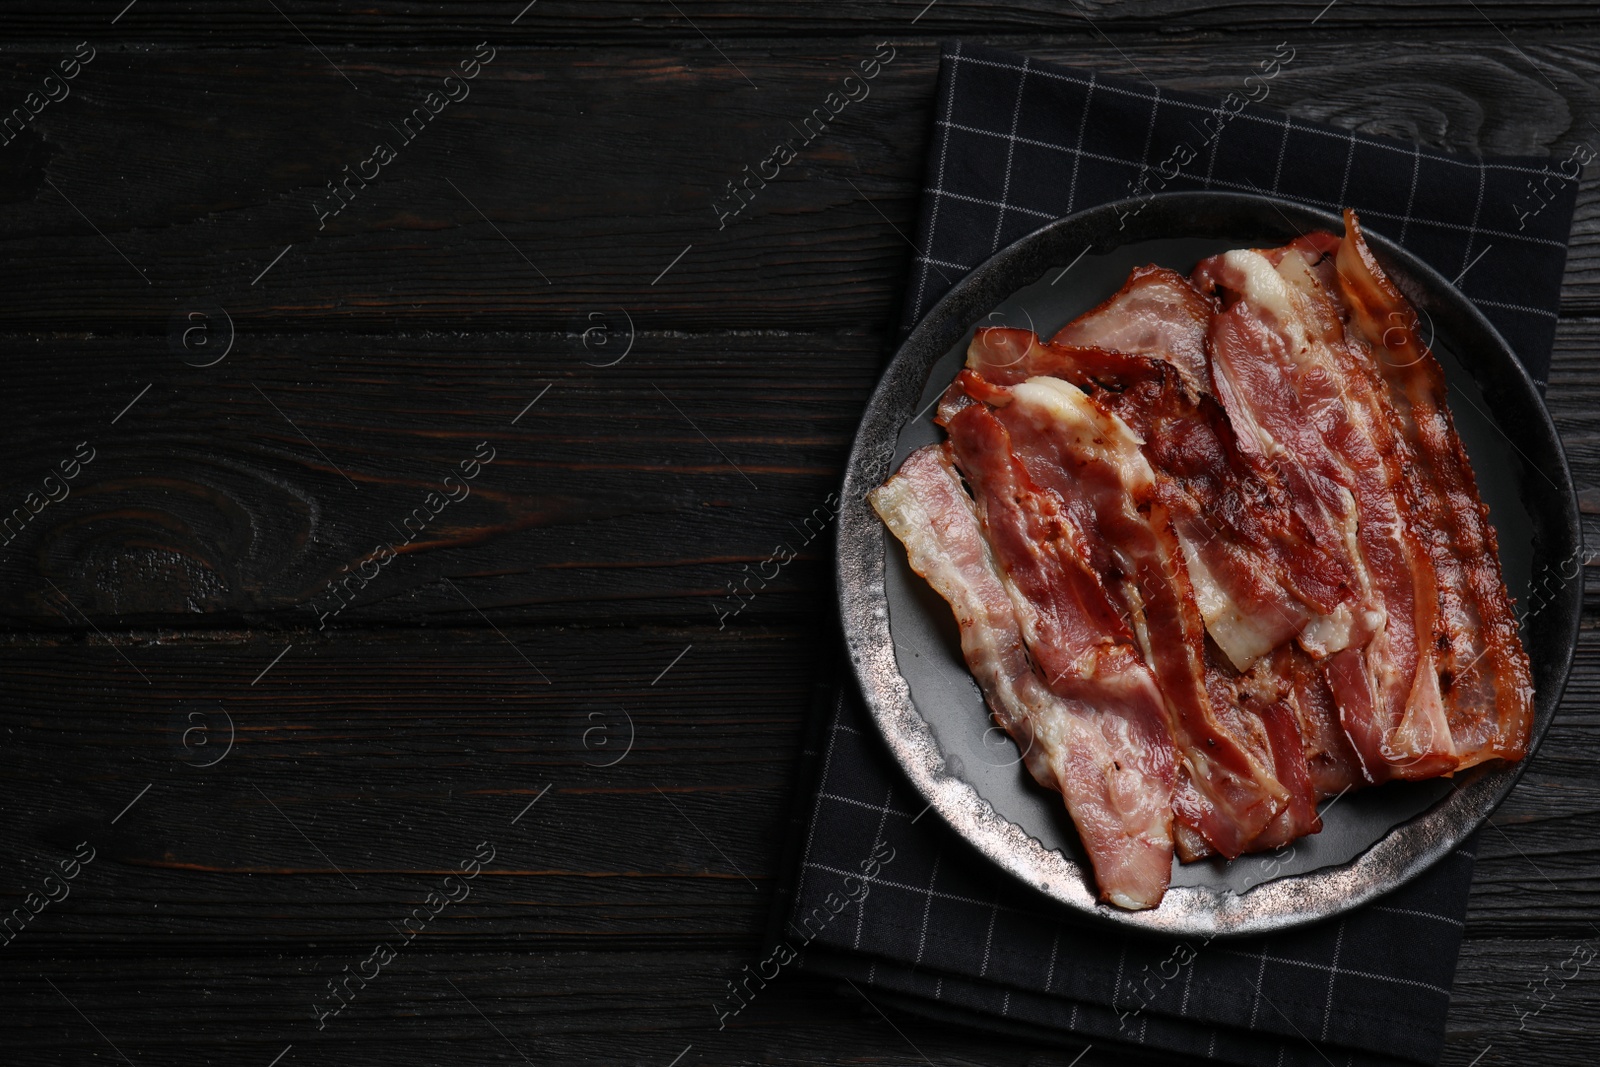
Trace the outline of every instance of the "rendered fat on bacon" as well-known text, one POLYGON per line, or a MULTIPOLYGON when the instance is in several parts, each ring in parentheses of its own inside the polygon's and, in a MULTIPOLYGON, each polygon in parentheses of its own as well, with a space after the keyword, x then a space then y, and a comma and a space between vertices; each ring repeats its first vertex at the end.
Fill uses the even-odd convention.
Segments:
POLYGON ((1346 730, 1370 779, 1433 777, 1457 766, 1434 657, 1435 567, 1417 534, 1408 479, 1410 448, 1400 435, 1370 356, 1345 330, 1335 300, 1297 246, 1267 251, 1235 250, 1201 263, 1195 273, 1217 289, 1225 305, 1212 326, 1212 377, 1245 454, 1262 470, 1284 481, 1307 523, 1323 526, 1329 544, 1343 545, 1360 601, 1343 648, 1328 655, 1325 670, 1346 730))
MULTIPOLYGON (((1013 737, 1036 781, 1061 793, 1090 858, 1102 898, 1124 908, 1141 909, 1158 905, 1169 881, 1173 850, 1171 831, 1174 766, 1154 681, 1129 645, 1106 637, 1089 619, 1071 617, 1077 596, 1047 596, 1047 605, 1031 599, 1037 581, 1050 571, 1037 558, 1016 580, 1000 561, 1023 550, 1015 540, 1038 534, 1040 518, 1009 509, 1009 515, 990 515, 998 528, 1012 523, 1012 538, 984 534, 976 504, 961 483, 946 446, 927 446, 907 458, 898 473, 869 495, 874 508, 905 547, 910 565, 949 603, 959 623, 963 653, 997 722, 1013 737), (1031 657, 1028 639, 1071 632, 1083 639, 1044 656, 1044 662, 1067 668, 1049 682, 1031 657), (990 539, 1009 546, 997 551, 990 539)), ((991 463, 993 477, 1025 492, 1007 453, 991 463)), ((1080 581, 1074 584, 1095 611, 1093 593, 1080 581)))
POLYGON ((1199 395, 1210 391, 1206 346, 1212 312, 1210 302, 1182 274, 1154 265, 1136 268, 1122 288, 1105 302, 1064 326, 1052 339, 1056 344, 1159 358, 1177 368, 1186 384, 1199 395))
POLYGON ((1497 537, 1477 490, 1475 477, 1452 422, 1442 368, 1419 334, 1417 315, 1371 255, 1354 212, 1345 211, 1346 235, 1332 258, 1333 278, 1349 327, 1363 342, 1388 390, 1388 397, 1416 467, 1409 480, 1417 495, 1420 532, 1436 572, 1435 664, 1460 770, 1492 758, 1518 760, 1525 753, 1533 715, 1531 670, 1501 573, 1497 537))
POLYGON ((1201 264, 1195 277, 1217 288, 1227 306, 1212 328, 1212 372, 1220 395, 1255 460, 1303 481, 1297 500, 1345 530, 1370 639, 1327 657, 1324 670, 1347 733, 1370 780, 1432 777, 1494 758, 1521 758, 1531 722, 1531 679, 1500 572, 1497 544, 1446 403, 1442 370, 1419 336, 1416 314, 1373 259, 1350 212, 1345 238, 1311 234, 1277 250, 1231 252, 1201 264))
POLYGON ((967 367, 998 383, 1010 383, 1041 375, 1059 377, 1087 390, 1138 434, 1145 457, 1173 492, 1171 511, 1196 598, 1210 634, 1237 669, 1248 670, 1258 659, 1310 628, 1319 643, 1334 643, 1349 630, 1351 588, 1349 569, 1288 504, 1285 489, 1248 462, 1237 445, 1227 414, 1215 400, 1188 389, 1186 379, 1161 358, 1044 342, 1025 329, 980 329, 968 351, 967 367))

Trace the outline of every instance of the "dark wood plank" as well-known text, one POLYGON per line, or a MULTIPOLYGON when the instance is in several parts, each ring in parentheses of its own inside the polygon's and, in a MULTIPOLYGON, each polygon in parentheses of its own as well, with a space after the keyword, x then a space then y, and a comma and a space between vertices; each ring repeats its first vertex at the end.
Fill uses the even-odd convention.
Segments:
POLYGON ((206 4, 193 0, 144 0, 119 17, 120 6, 71 0, 44 11, 7 11, 0 19, 0 31, 9 39, 53 40, 68 35, 100 41, 229 46, 271 44, 302 48, 308 37, 332 53, 349 44, 407 47, 421 40, 475 42, 486 35, 516 43, 578 42, 645 43, 676 37, 703 44, 700 31, 722 40, 792 34, 819 38, 874 34, 978 35, 1000 33, 1093 33, 1095 28, 1131 35, 1198 31, 1269 32, 1292 28, 1304 35, 1375 26, 1502 30, 1595 23, 1596 13, 1591 5, 1556 0, 1528 3, 1491 0, 1475 5, 1442 4, 1434 0, 1347 0, 1330 6, 1326 0, 1290 0, 1284 3, 1240 2, 1221 6, 1201 0, 1090 0, 1064 8, 1047 0, 1024 0, 998 5, 975 0, 877 0, 871 3, 784 4, 770 1, 733 5, 707 0, 685 0, 672 8, 642 0, 508 0, 405 4, 401 9, 332 11, 303 3, 282 5, 283 13, 242 0, 206 4))
MULTIPOLYGON (((856 422, 893 340, 883 332, 834 331, 825 333, 639 334, 626 360, 603 368, 624 337, 586 351, 578 335, 518 334, 458 336, 240 335, 234 354, 212 368, 192 369, 163 342, 133 337, 12 338, 30 357, 12 367, 0 411, 11 432, 11 493, 0 505, 14 539, 0 547, 0 620, 12 625, 88 630, 83 612, 103 626, 166 624, 232 626, 271 619, 273 626, 315 630, 346 594, 331 592, 383 543, 404 546, 419 524, 405 520, 486 440, 497 451, 462 501, 445 505, 400 557, 348 588, 353 605, 329 619, 332 626, 456 619, 478 624, 477 610, 514 622, 645 618, 756 623, 806 612, 831 590, 826 525, 856 422), (48 478, 84 440, 96 451, 61 501, 30 510, 44 501, 48 478), (148 385, 152 388, 113 426, 114 417, 148 385)), ((1600 537, 1600 320, 1568 319, 1559 328, 1548 399, 1587 506, 1591 540, 1600 537)), ((1600 597, 1599 556, 1587 568, 1592 593, 1600 597)))
MULTIPOLYGON (((209 303, 225 308, 244 331, 274 328, 580 330, 590 311, 628 312, 639 329, 888 329, 896 323, 901 284, 912 230, 938 50, 930 40, 903 42, 866 99, 843 114, 724 229, 712 202, 837 87, 851 62, 874 54, 872 43, 767 40, 746 50, 760 90, 718 57, 664 44, 611 53, 602 64, 581 50, 502 48, 463 102, 450 105, 409 144, 394 129, 468 52, 454 49, 349 55, 341 65, 359 92, 313 51, 228 51, 225 79, 212 52, 103 50, 76 78, 72 95, 46 109, 12 145, 0 195, 0 323, 27 330, 166 330, 171 316, 209 303), (378 140, 398 144, 396 159, 337 216, 318 222, 335 201, 325 185, 360 167, 378 140), (703 136, 682 136, 681 116, 695 115, 703 136)), ((1275 84, 1270 102, 1300 116, 1471 152, 1562 153, 1595 130, 1600 48, 1555 30, 1526 31, 1515 46, 1489 29, 1473 37, 1309 42, 1275 84)), ((1014 42, 1038 57, 1195 89, 1230 90, 1272 42, 1262 38, 1148 39, 1119 50, 1097 37, 1040 37, 1014 42)), ((1587 190, 1563 300, 1569 313, 1600 313, 1600 195, 1587 190)), ((51 62, 33 52, 0 60, 0 92, 21 99, 39 83, 51 62)))
MULTIPOLYGON (((472 897, 426 938, 462 947, 511 938, 531 949, 727 946, 757 938, 770 904, 792 802, 797 741, 827 645, 823 620, 769 631, 552 627, 343 633, 319 640, 170 632, 76 642, 17 635, 0 654, 0 736, 7 738, 6 839, 0 847, 17 899, 84 839, 101 853, 68 897, 6 948, 11 954, 113 945, 257 952, 269 946, 349 942, 402 917, 484 839, 500 850, 472 897)), ((1600 754, 1600 624, 1585 629, 1571 686, 1546 743, 1483 839, 1469 922, 1473 937, 1586 937, 1600 902, 1600 785, 1591 771, 1600 754)))
POLYGON ((1461 1067, 1476 1063, 1481 1067, 1516 1067, 1531 1063, 1590 1063, 1600 1049, 1592 1021, 1600 1001, 1600 982, 1593 963, 1600 939, 1591 931, 1581 935, 1539 940, 1503 938, 1470 939, 1463 946, 1452 996, 1447 1047, 1440 1064, 1461 1067))
POLYGON ((794 782, 799 739, 823 647, 810 628, 754 632, 564 628, 407 631, 290 641, 261 635, 155 636, 108 645, 19 640, 0 655, 0 735, 8 739, 3 858, 8 897, 21 897, 85 840, 98 853, 63 899, 6 946, 8 955, 110 945, 245 951, 268 944, 351 944, 400 921, 486 840, 495 852, 468 897, 422 939, 609 950, 744 944, 760 930, 771 901, 794 782))
POLYGON ((0 612, 31 625, 85 627, 84 616, 231 625, 273 613, 281 626, 319 629, 322 613, 355 598, 329 625, 447 616, 563 620, 656 616, 716 623, 723 612, 748 622, 792 613, 831 581, 825 565, 832 505, 854 428, 889 342, 880 334, 841 331, 825 334, 640 335, 626 359, 611 367, 608 349, 586 351, 578 337, 518 334, 471 337, 240 336, 236 352, 215 367, 191 370, 163 345, 141 340, 37 339, 27 343, 36 357, 15 368, 0 407, 12 422, 12 490, 1 515, 14 539, 0 551, 0 612), (83 440, 95 451, 59 503, 45 503, 83 440), (400 552, 392 562, 363 564, 381 543, 400 552), (461 463, 493 456, 463 488, 461 463), (335 592, 329 583, 363 571, 372 579, 335 592), (152 388, 113 426, 114 417, 148 385, 152 388))

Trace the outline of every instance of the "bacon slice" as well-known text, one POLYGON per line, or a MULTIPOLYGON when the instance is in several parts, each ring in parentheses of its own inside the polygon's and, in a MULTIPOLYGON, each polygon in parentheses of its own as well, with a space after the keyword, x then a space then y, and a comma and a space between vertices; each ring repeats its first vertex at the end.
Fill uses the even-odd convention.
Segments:
POLYGON ((1451 417, 1442 370, 1420 335, 1416 314, 1373 257, 1350 210, 1344 237, 1312 232, 1276 249, 1239 249, 1201 262, 1189 279, 1156 266, 1136 269, 1118 293, 1044 342, 1026 330, 978 329, 963 369, 938 403, 948 442, 918 451, 871 499, 920 572, 956 609, 965 654, 998 721, 1017 739, 1035 779, 1062 792, 1092 858, 1103 897, 1127 907, 1153 907, 1165 889, 1170 860, 1273 848, 1321 828, 1316 802, 1386 778, 1426 778, 1525 753, 1532 720, 1532 676, 1500 570, 1497 540, 1451 417))
POLYGON ((1205 346, 1213 308, 1201 292, 1182 274, 1152 265, 1133 269, 1122 289, 1102 304, 1063 327, 1052 339, 1054 343, 1159 358, 1177 367, 1187 385, 1197 394, 1210 393, 1210 378, 1205 346))
MULTIPOLYGON (((1289 791, 1290 803, 1251 841, 1246 851, 1260 851, 1279 847, 1302 836, 1319 832, 1322 825, 1315 803, 1367 783, 1360 763, 1341 726, 1337 709, 1320 667, 1292 641, 1257 663, 1247 674, 1239 674, 1219 656, 1208 655, 1208 683, 1217 701, 1229 701, 1259 719, 1268 742, 1272 771, 1289 791)), ((1180 839, 1179 854, 1189 858, 1180 839)))
POLYGON ((1501 573, 1497 536, 1477 491, 1475 477, 1453 425, 1442 368, 1421 337, 1417 315, 1372 256, 1353 211, 1345 211, 1346 235, 1332 259, 1341 311, 1371 363, 1388 388, 1387 396, 1415 467, 1408 479, 1418 499, 1415 517, 1419 535, 1436 571, 1436 622, 1431 635, 1435 667, 1452 738, 1458 751, 1458 770, 1491 759, 1519 760, 1525 752, 1533 714, 1531 672, 1501 573))
POLYGON ((1338 704, 1343 725, 1371 779, 1431 777, 1452 770, 1458 762, 1440 694, 1432 644, 1436 608, 1434 564, 1415 534, 1415 504, 1407 485, 1410 450, 1393 425, 1381 381, 1346 336, 1335 302, 1299 248, 1291 246, 1274 258, 1255 250, 1235 250, 1201 263, 1195 275, 1223 295, 1225 307, 1212 324, 1212 377, 1245 453, 1261 468, 1274 472, 1289 489, 1303 520, 1345 551, 1361 601, 1346 647, 1327 658, 1327 677, 1338 704))
POLYGON ((1025 329, 980 329, 969 348, 967 366, 990 380, 1006 384, 1041 375, 1061 378, 1094 392, 1096 400, 1128 424, 1142 440, 1145 458, 1178 492, 1169 505, 1198 603, 1212 637, 1238 669, 1248 669, 1257 659, 1296 636, 1325 652, 1342 647, 1350 632, 1352 574, 1348 564, 1317 541, 1314 531, 1288 505, 1284 489, 1250 464, 1238 446, 1226 412, 1214 399, 1197 395, 1160 359, 1043 342, 1025 329))
MULTIPOLYGON (((1204 629, 1167 503, 1176 491, 1158 481, 1130 428, 1071 384, 1051 377, 1035 377, 1012 387, 994 386, 968 369, 957 378, 967 394, 991 406, 1024 469, 1035 483, 1059 497, 1095 572, 1103 577, 1106 592, 1124 617, 1164 696, 1166 723, 1180 762, 1175 815, 1214 850, 1230 857, 1247 850, 1266 826, 1291 804, 1290 790, 1273 771, 1279 752, 1268 728, 1257 718, 1242 712, 1230 693, 1209 690, 1204 629)), ((1299 778, 1304 779, 1304 760, 1297 737, 1288 735, 1299 778)), ((1179 838, 1180 854, 1193 851, 1179 838)), ((1302 785, 1309 805, 1309 785, 1302 785)))
POLYGON ((868 496, 874 508, 906 548, 911 565, 951 605, 960 625, 963 653, 995 717, 1021 747, 1026 765, 1039 783, 1061 792, 1091 859, 1102 898, 1125 908, 1140 909, 1158 905, 1169 880, 1172 860, 1171 809, 1175 776, 1171 745, 1161 720, 1160 693, 1130 646, 1110 639, 1086 618, 1069 618, 1073 604, 1094 600, 1081 586, 1079 597, 1047 595, 1043 605, 1029 595, 1068 552, 1059 535, 1042 543, 1037 556, 1021 543, 1059 523, 1006 449, 985 453, 979 460, 986 479, 985 509, 992 522, 987 541, 973 499, 963 489, 946 446, 927 446, 910 456, 897 474, 868 496), (1083 636, 1047 661, 1069 665, 1048 684, 1030 661, 1027 634, 1038 640, 1044 634, 1083 636))
POLYGON ((1159 695, 1132 645, 1132 633, 1088 561, 1082 539, 1057 495, 1036 485, 1014 454, 1009 433, 985 406, 973 405, 964 409, 947 424, 951 456, 972 490, 986 537, 1017 598, 1017 607, 1029 653, 1050 688, 1060 696, 1073 698, 1082 679, 1119 679, 1153 697, 1153 706, 1159 709, 1159 695))

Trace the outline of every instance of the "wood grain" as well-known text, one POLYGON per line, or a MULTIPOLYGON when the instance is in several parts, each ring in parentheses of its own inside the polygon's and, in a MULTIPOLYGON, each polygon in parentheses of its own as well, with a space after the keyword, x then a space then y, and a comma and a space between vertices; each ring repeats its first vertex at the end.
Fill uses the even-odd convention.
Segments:
MULTIPOLYGON (((11 750, 5 810, 20 871, 7 893, 19 897, 80 839, 102 854, 61 911, 47 913, 7 950, 55 951, 71 944, 250 945, 359 941, 376 924, 397 920, 482 840, 493 841, 503 857, 485 871, 485 891, 428 940, 473 942, 508 936, 535 945, 735 944, 756 937, 771 899, 793 787, 794 754, 825 648, 806 638, 827 628, 816 619, 771 629, 518 627, 349 633, 324 637, 164 633, 79 642, 18 635, 0 655, 0 724, 11 750)), ((1545 745, 1482 839, 1472 904, 1473 936, 1584 937, 1600 904, 1600 786, 1591 775, 1600 739, 1600 627, 1585 628, 1568 693, 1545 745)))
MULTIPOLYGON (((216 957, 158 956, 149 961, 150 982, 191 1008, 176 1019, 149 1011, 149 990, 55 963, 28 977, 0 975, 0 992, 28 1026, 16 1049, 31 1064, 116 1055, 62 996, 68 997, 133 1060, 186 1066, 216 1061, 212 1056, 265 1065, 291 1043, 295 1050, 285 1062, 330 1062, 375 1067, 422 1065, 673 1063, 756 1063, 777 1065, 922 1063, 923 1048, 943 1065, 1069 1067, 1084 1044, 1052 1047, 1032 1042, 1008 1042, 914 1019, 889 1023, 845 986, 842 997, 829 983, 785 977, 766 991, 736 1023, 718 1031, 711 1001, 750 959, 737 953, 702 950, 674 954, 620 953, 614 954, 552 953, 533 958, 513 950, 402 956, 319 1033, 310 1006, 329 975, 330 961, 289 955, 261 963, 243 975, 216 957), (60 995, 40 979, 49 976, 60 995)), ((1083 1067, 1160 1061, 1097 1049, 1078 1062, 1083 1067)))
MULTIPOLYGON (((0 551, 0 623, 74 630, 139 625, 322 627, 322 612, 351 603, 326 621, 333 627, 446 619, 479 625, 479 611, 512 622, 643 619, 754 624, 806 612, 832 580, 827 566, 831 504, 859 415, 893 341, 881 332, 638 334, 628 358, 606 368, 624 337, 585 349, 581 336, 511 333, 403 337, 338 334, 240 335, 236 352, 212 368, 194 369, 162 341, 133 337, 17 337, 31 357, 11 372, 0 414, 13 429, 12 482, 0 519, 22 508, 27 524, 0 551), (421 530, 407 519, 443 482, 486 441, 496 452, 459 503, 449 503, 421 530), (28 500, 83 440, 98 451, 61 500, 29 517, 28 500), (382 544, 402 550, 369 582, 331 592, 382 544), (110 420, 147 385, 152 388, 113 426, 110 420), (780 545, 798 554, 779 568, 780 545)), ((1600 500, 1600 319, 1566 319, 1559 326, 1548 400, 1581 491, 1600 500)), ((1600 539, 1600 504, 1584 520, 1600 539)), ((1600 596, 1600 570, 1591 564, 1589 587, 1600 596)))
MULTIPOLYGON (((650 1063, 1089 1064, 1170 1062, 1168 1058, 983 1035, 896 1014, 893 1025, 847 987, 791 976, 720 1033, 708 1004, 757 952, 779 870, 802 726, 831 649, 827 535, 814 538, 724 627, 730 586, 773 554, 835 489, 856 420, 894 338, 918 194, 939 37, 956 35, 1173 87, 1222 90, 1279 39, 1300 50, 1271 99, 1297 116, 1455 150, 1547 154, 1600 136, 1595 8, 1567 3, 1134 3, 950 0, 837 5, 587 2, 423 4, 339 13, 296 3, 68 3, 40 12, 0 9, 0 107, 13 107, 82 39, 100 49, 71 91, 0 152, 0 416, 9 432, 2 520, 87 440, 96 458, 0 549, 0 725, 3 900, 12 908, 78 840, 99 850, 71 891, 0 950, 7 1063, 154 1062, 292 1064, 650 1063), (885 37, 898 49, 872 91, 731 226, 719 231, 710 199, 885 37), (319 1034, 311 1002, 486 839, 497 859, 363 996, 319 1034), (451 105, 323 230, 312 203, 483 39, 500 48, 463 103, 451 105), (483 440, 497 458, 325 627, 328 583, 359 564, 483 440)), ((1587 567, 1589 610, 1568 693, 1546 744, 1482 837, 1444 1064, 1591 1062, 1600 982, 1587 967, 1521 1029, 1535 983, 1599 938, 1600 570, 1587 567)), ((1574 468, 1592 541, 1600 526, 1600 202, 1591 178, 1581 192, 1548 399, 1574 468)))
MULTIPOLYGON (((580 330, 588 312, 627 310, 638 329, 893 329, 910 245, 937 50, 927 39, 902 43, 865 100, 851 107, 732 223, 721 228, 713 201, 828 93, 871 44, 770 40, 754 46, 758 90, 729 64, 666 45, 633 47, 600 61, 567 49, 507 49, 410 143, 402 143, 395 126, 470 53, 463 49, 371 53, 339 64, 358 92, 316 53, 229 51, 223 78, 211 52, 105 50, 77 76, 71 97, 46 109, 5 151, 15 163, 0 184, 0 323, 27 330, 129 329, 164 334, 173 315, 208 303, 226 308, 240 328, 580 330), (325 185, 359 168, 379 140, 396 143, 398 156, 336 216, 318 221, 335 201, 325 185), (681 135, 689 114, 704 134, 681 135)), ((1458 150, 1561 156, 1583 138, 1598 138, 1600 49, 1549 29, 1525 33, 1514 47, 1496 33, 1469 38, 1310 43, 1274 86, 1271 103, 1297 116, 1458 150)), ((1099 39, 1045 37, 1022 43, 1037 57, 1192 89, 1231 90, 1265 47, 1259 39, 1143 40, 1130 51, 1099 39)), ((1600 314, 1600 206, 1586 189, 1562 302, 1570 314, 1600 314)), ((24 97, 50 68, 44 56, 7 55, 0 63, 0 96, 24 97)))
MULTIPOLYGON (((1002 1039, 902 1015, 891 1028, 854 990, 800 977, 783 976, 726 1030, 717 1030, 710 1003, 752 957, 733 951, 530 954, 490 950, 470 952, 418 952, 402 956, 319 1033, 310 1004, 346 960, 288 953, 243 963, 209 955, 157 954, 144 957, 139 984, 59 959, 0 974, 0 991, 22 1025, 8 1050, 18 1064, 118 1062, 107 1038, 134 1060, 185 1066, 227 1061, 266 1064, 293 1043, 295 1059, 377 1067, 531 1062, 580 1064, 625 1063, 666 1064, 692 1046, 683 1062, 790 1064, 904 1064, 924 1062, 919 1051, 942 1066, 1059 1067, 1175 1062, 1156 1056, 1097 1046, 1080 1060, 1081 1044, 1002 1039), (186 1007, 181 1013, 151 1010, 159 995, 186 1007)), ((1497 940, 1465 945, 1451 1013, 1452 1033, 1441 1063, 1454 1067, 1565 1061, 1592 1039, 1585 1026, 1596 1005, 1594 986, 1569 987, 1520 1033, 1516 1002, 1507 1000, 1507 959, 1528 958, 1516 977, 1533 977, 1545 956, 1559 964, 1574 948, 1572 940, 1537 943, 1497 940)))
POLYGON ((404 917, 485 840, 496 850, 470 897, 424 933, 422 940, 609 950, 741 945, 755 936, 771 904, 802 725, 820 655, 813 625, 758 632, 621 628, 437 629, 279 639, 257 634, 157 635, 107 643, 20 640, 0 655, 0 729, 8 739, 6 895, 19 897, 83 840, 99 852, 60 907, 40 915, 6 950, 8 954, 100 945, 252 949, 289 943, 352 946, 404 917))
POLYGON ((196 0, 143 0, 119 16, 120 6, 69 0, 44 13, 7 11, 0 22, 7 39, 53 40, 66 35, 98 41, 230 46, 268 44, 302 49, 308 39, 335 55, 351 45, 404 47, 442 39, 473 43, 487 36, 521 43, 578 42, 646 44, 673 37, 705 46, 701 32, 718 39, 768 38, 790 34, 821 38, 877 34, 961 35, 1122 32, 1135 38, 1183 32, 1263 33, 1288 29, 1325 36, 1340 29, 1401 26, 1485 31, 1595 24, 1593 6, 1571 2, 1490 0, 1474 5, 1445 4, 1432 0, 1341 0, 1291 0, 1285 3, 1239 2, 1221 6, 1199 0, 1086 0, 1066 7, 1044 0, 1018 0, 997 6, 977 0, 887 0, 847 4, 719 3, 714 0, 684 0, 671 7, 642 0, 520 0, 410 3, 400 9, 333 11, 302 3, 279 5, 281 12, 243 0, 203 3, 196 0))
MULTIPOLYGON (((266 1064, 292 1044, 294 1059, 378 1067, 497 1063, 668 1064, 688 1049, 685 1063, 996 1065, 1000 1067, 1107 1067, 1180 1062, 1169 1057, 1099 1045, 1080 1058, 1083 1044, 996 1037, 901 1014, 889 1023, 856 990, 800 976, 783 975, 731 1026, 718 1031, 711 1004, 727 981, 758 956, 735 950, 594 953, 481 950, 408 953, 398 959, 319 1032, 312 1006, 328 979, 364 957, 286 953, 243 959, 206 954, 146 953, 138 961, 138 982, 121 976, 125 964, 88 968, 67 957, 0 968, 0 989, 17 1024, 7 1052, 20 1065, 119 1061, 113 1045, 138 1063, 157 1062, 182 1067, 227 1061, 266 1064)), ((1570 957, 1576 941, 1497 939, 1463 945, 1442 1064, 1454 1067, 1579 1062, 1594 1040, 1589 1020, 1600 1001, 1595 983, 1572 982, 1521 1031, 1522 1013, 1532 1009, 1523 984, 1570 957)))
POLYGON ((231 625, 270 614, 277 626, 321 628, 323 612, 354 598, 328 625, 436 617, 584 620, 657 615, 715 622, 723 612, 748 622, 796 610, 797 598, 823 585, 832 506, 850 439, 889 342, 882 335, 841 331, 824 334, 641 335, 620 364, 597 342, 590 353, 578 337, 517 334, 402 338, 341 335, 240 336, 236 353, 211 369, 192 369, 162 344, 139 339, 37 339, 0 405, 19 431, 6 516, 23 507, 0 563, 0 612, 30 624, 85 627, 84 617, 231 625), (62 499, 30 515, 29 498, 84 439, 97 451, 62 499), (363 587, 359 579, 335 594, 328 583, 347 578, 382 543, 400 552, 363 587), (480 454, 495 456, 463 487, 461 464, 480 454), (791 564, 762 566, 782 543, 799 554, 791 564), (109 420, 152 381, 152 389, 114 426, 109 420), (84 386, 63 395, 62 375, 84 386))

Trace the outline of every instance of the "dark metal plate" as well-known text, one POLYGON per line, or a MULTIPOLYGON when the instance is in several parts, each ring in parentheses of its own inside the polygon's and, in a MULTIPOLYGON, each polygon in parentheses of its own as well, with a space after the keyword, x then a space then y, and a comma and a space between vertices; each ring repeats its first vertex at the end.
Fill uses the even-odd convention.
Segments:
MULTIPOLYGON (((1343 232, 1340 218, 1270 198, 1226 193, 1179 193, 1108 205, 1057 221, 1017 241, 961 280, 915 329, 888 366, 858 430, 842 493, 837 574, 846 642, 867 705, 895 757, 934 810, 992 861, 1053 899, 1111 922, 1181 936, 1242 934, 1281 929, 1332 916, 1373 899, 1413 878, 1461 843, 1508 793, 1526 764, 1481 766, 1449 780, 1388 784, 1325 803, 1323 832, 1272 853, 1175 867, 1172 888, 1157 909, 1134 913, 1099 903, 1078 838, 1059 796, 1034 784, 1010 739, 992 726, 980 693, 965 668, 949 608, 915 574, 864 498, 916 447, 940 438, 928 408, 960 368, 971 333, 980 324, 1029 327, 1045 336, 1120 288, 1131 266, 1154 262, 1186 273, 1199 258, 1231 248, 1276 246, 1315 228, 1343 232)), ((1443 277, 1399 246, 1369 232, 1366 239, 1385 269, 1417 307, 1449 380, 1451 408, 1499 537, 1507 585, 1519 606, 1537 696, 1530 759, 1554 715, 1573 654, 1581 605, 1581 538, 1576 499, 1562 446, 1535 385, 1489 321, 1443 277)))

